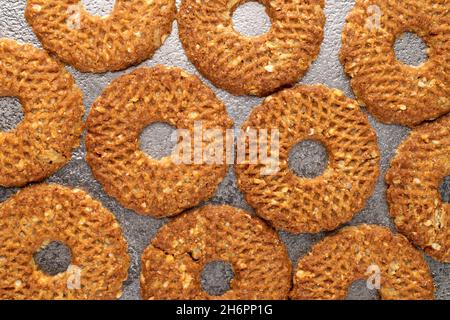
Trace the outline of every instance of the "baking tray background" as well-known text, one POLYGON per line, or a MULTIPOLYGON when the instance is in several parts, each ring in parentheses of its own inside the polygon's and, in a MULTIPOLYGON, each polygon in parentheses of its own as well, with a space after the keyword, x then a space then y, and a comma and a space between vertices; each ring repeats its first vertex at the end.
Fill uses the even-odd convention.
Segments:
MULTIPOLYGON (((132 261, 128 279, 124 285, 124 293, 122 299, 140 299, 139 279, 140 269, 140 255, 160 227, 166 223, 168 219, 158 220, 138 215, 132 211, 125 209, 113 199, 105 194, 101 186, 93 177, 90 169, 85 161, 85 149, 84 144, 74 152, 73 160, 66 166, 46 181, 76 187, 82 187, 114 213, 120 222, 129 246, 129 251, 132 261)), ((188 60, 179 41, 177 24, 175 21, 171 35, 153 57, 140 65, 120 72, 101 74, 84 74, 67 65, 67 68, 73 75, 84 94, 84 103, 87 115, 92 104, 111 80, 138 67, 160 64, 180 67, 198 76, 213 89, 219 98, 226 104, 228 113, 234 119, 236 128, 239 128, 255 106, 261 103, 262 99, 254 97, 237 97, 216 88, 208 81, 199 75, 195 68, 188 60)), ((354 97, 348 80, 338 59, 341 42, 341 33, 347 14, 354 4, 354 0, 328 0, 325 8, 327 19, 325 30, 325 38, 318 58, 300 83, 309 84, 320 83, 343 90, 349 97, 354 97)), ((355 225, 363 223, 377 224, 387 226, 395 230, 393 223, 389 216, 385 195, 384 175, 399 143, 407 136, 409 129, 402 127, 382 124, 376 121, 370 115, 370 122, 377 131, 379 144, 382 154, 382 171, 374 194, 367 203, 365 209, 348 224, 355 225)), ((42 47, 26 22, 24 16, 25 0, 0 0, 0 36, 14 39, 42 47)), ((280 235, 287 248, 295 269, 297 259, 309 251, 311 246, 330 233, 292 235, 281 231, 280 235)), ((226 178, 219 188, 215 197, 207 203, 227 204, 252 211, 237 188, 232 166, 226 178)), ((439 263, 426 256, 436 287, 436 298, 450 300, 450 264, 439 263)), ((248 14, 236 22, 237 26, 251 32, 254 27, 253 20, 264 16, 255 3, 246 4, 248 14)), ((92 10, 97 13, 104 13, 113 0, 82 0, 92 10)), ((374 298, 374 294, 369 294, 361 282, 354 285, 348 297, 353 298, 374 298)), ((15 188, 0 188, 0 202, 17 192, 15 188)), ((0 114, 7 111, 7 104, 0 99, 0 114)), ((0 121, 13 121, 16 114, 8 117, 0 117, 0 121)), ((147 147, 154 149, 162 146, 153 145, 147 147)), ((3 127, 9 123, 0 123, 3 127)))

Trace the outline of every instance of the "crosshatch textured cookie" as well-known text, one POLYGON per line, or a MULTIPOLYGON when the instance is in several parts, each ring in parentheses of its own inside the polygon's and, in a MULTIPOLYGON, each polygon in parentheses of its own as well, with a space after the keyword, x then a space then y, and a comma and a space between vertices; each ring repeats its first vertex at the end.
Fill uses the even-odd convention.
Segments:
POLYGON ((0 185, 8 187, 15 186, 22 186, 27 183, 42 180, 57 171, 71 159, 73 149, 79 145, 83 126, 82 118, 84 111, 81 91, 77 88, 71 75, 66 71, 62 65, 54 61, 47 53, 32 46, 19 44, 12 40, 0 39, 0 96, 10 96, 19 98, 24 112, 24 118, 14 130, 7 132, 0 132, 0 185))
POLYGON ((294 83, 305 73, 320 51, 320 45, 323 39, 323 29, 325 21, 325 16, 323 10, 324 0, 301 0, 297 1, 277 0, 273 1, 265 0, 257 1, 266 7, 266 12, 272 23, 272 28, 266 34, 255 37, 245 37, 234 30, 232 19, 232 15, 236 8, 248 0, 212 0, 208 1, 188 0, 183 0, 178 14, 179 36, 187 55, 191 61, 205 77, 209 79, 217 86, 237 95, 248 95, 265 96, 275 91, 280 87, 294 83))
POLYGON ((431 123, 427 123, 413 130, 405 142, 400 146, 385 179, 388 185, 387 196, 390 208, 390 212, 400 232, 406 235, 411 241, 424 249, 426 253, 434 258, 443 262, 450 262, 450 204, 444 202, 441 197, 439 188, 445 177, 450 175, 450 115, 431 123))
POLYGON ((175 0, 116 0, 114 8, 110 15, 105 17, 92 16, 85 9, 80 0, 28 0, 25 15, 34 32, 42 43, 43 47, 56 55, 63 61, 73 66, 83 72, 96 72, 117 71, 139 63, 151 57, 156 50, 162 45, 171 31, 173 21, 176 14, 175 0))
MULTIPOLYGON (((279 129, 279 169, 275 174, 262 175, 263 161, 255 164, 249 160, 248 138, 246 150, 247 154, 246 160, 235 166, 238 184, 248 202, 260 216, 269 221, 274 227, 295 233, 331 230, 348 221, 363 208, 367 199, 373 192, 379 173, 379 160, 380 156, 375 132, 370 125, 366 115, 360 111, 358 104, 347 97, 340 91, 318 86, 300 86, 282 91, 267 98, 262 105, 256 108, 242 127, 243 132, 253 129, 279 129), (322 143, 328 152, 329 164, 321 176, 311 179, 300 177, 290 170, 288 162, 289 153, 296 144, 306 140, 312 140, 322 143)), ((262 148, 259 152, 259 157, 268 150, 262 148)))
MULTIPOLYGON (((224 151, 222 160, 223 164, 217 163, 207 164, 202 157, 198 162, 194 157, 194 144, 197 150, 207 150, 208 146, 205 137, 203 142, 195 142, 194 130, 198 124, 196 131, 206 135, 206 129, 218 130, 224 134, 226 129, 231 128, 232 122, 227 115, 224 104, 216 98, 215 94, 196 77, 185 73, 182 69, 158 66, 154 68, 142 68, 115 80, 94 103, 87 122, 88 132, 86 140, 87 152, 87 160, 91 167, 94 175, 102 184, 106 192, 116 198, 121 204, 142 214, 157 217, 172 216, 196 205, 212 196, 227 172, 224 151), (192 150, 191 155, 181 155, 186 159, 179 164, 170 156, 157 160, 146 155, 139 147, 139 136, 145 127, 156 122, 163 122, 182 130, 188 130, 191 141, 192 150)), ((180 146, 186 143, 183 136, 183 143, 179 140, 180 146)))
POLYGON ((253 217, 245 211, 227 206, 205 206, 182 215, 163 227, 152 241, 150 246, 145 250, 142 256, 141 291, 144 299, 206 299, 256 300, 287 299, 291 284, 291 265, 285 248, 275 232, 257 217, 253 217), (201 288, 201 275, 203 267, 207 264, 215 261, 223 261, 228 262, 233 266, 234 276, 230 290, 221 296, 210 296, 201 288))
POLYGON ((366 279, 375 288, 379 285, 380 298, 386 300, 434 299, 434 287, 432 278, 428 267, 420 252, 413 247, 404 236, 392 233, 388 228, 372 225, 362 225, 355 227, 349 227, 345 228, 335 235, 325 239, 314 246, 309 254, 299 260, 294 277, 294 286, 290 296, 293 299, 311 300, 320 299, 345 299, 352 283, 358 280, 366 279))
POLYGON ((343 32, 343 45, 340 57, 346 71, 352 79, 351 83, 354 91, 360 100, 377 119, 383 122, 412 126, 416 125, 426 120, 431 120, 450 112, 450 2, 446 0, 407 0, 401 1, 379 0, 357 0, 356 5, 347 18, 347 23, 343 32), (428 61, 419 67, 408 66, 397 60, 393 47, 397 37, 408 31, 414 32, 422 38, 429 47, 428 61))
POLYGON ((121 297, 122 283, 126 280, 130 261, 127 252, 127 245, 123 237, 120 227, 113 214, 108 211, 97 201, 81 190, 55 185, 38 185, 24 189, 0 205, 0 299, 44 299, 115 299, 121 297), (41 271, 33 259, 33 254, 53 241, 62 242, 70 248, 72 257, 71 266, 67 271, 52 276, 41 271))

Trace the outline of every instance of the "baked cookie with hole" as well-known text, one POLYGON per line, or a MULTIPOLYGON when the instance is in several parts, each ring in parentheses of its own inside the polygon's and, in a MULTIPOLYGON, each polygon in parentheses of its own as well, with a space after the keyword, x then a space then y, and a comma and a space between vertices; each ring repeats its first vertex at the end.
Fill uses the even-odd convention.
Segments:
POLYGON ((178 300, 183 299, 192 300, 196 299, 257 300, 287 299, 291 284, 291 267, 287 252, 276 232, 259 219, 242 210, 227 206, 206 206, 181 215, 162 227, 142 256, 141 291, 143 299, 163 299, 178 300), (230 290, 220 296, 211 296, 202 289, 201 282, 201 273, 205 265, 215 261, 222 261, 229 262, 233 268, 234 278, 231 282, 230 290))
POLYGON ((427 254, 436 259, 446 263, 450 262, 450 204, 443 199, 440 193, 440 186, 446 177, 450 176, 450 115, 433 122, 424 124, 414 129, 406 140, 401 144, 386 176, 387 190, 387 198, 391 214, 399 231, 404 234, 414 243, 424 249, 427 254))
POLYGON ((323 30, 325 21, 324 6, 324 0, 303 0, 295 1, 279 0, 271 1, 265 0, 257 1, 266 7, 266 11, 272 22, 272 27, 267 33, 254 37, 247 37, 240 34, 233 28, 232 15, 237 8, 248 0, 212 0, 208 1, 188 0, 183 0, 178 14, 179 36, 188 57, 201 73, 215 85, 237 95, 246 95, 267 96, 281 87, 293 84, 303 76, 320 51, 320 45, 323 39, 323 30))
POLYGON ((354 8, 348 16, 342 39, 343 43, 340 58, 345 70, 350 77, 353 89, 360 102, 380 121, 390 124, 398 124, 408 126, 415 126, 426 120, 432 120, 450 112, 450 3, 446 0, 409 0, 399 1, 377 0, 370 1, 362 0, 357 0, 354 8), (397 60, 394 50, 394 43, 399 36, 408 31, 413 32, 423 39, 429 48, 427 61, 418 67, 406 65, 397 60))
POLYGON ((175 0, 116 0, 114 8, 110 15, 103 17, 90 15, 86 10, 80 0, 28 0, 25 13, 25 17, 45 49, 55 54, 58 58, 83 72, 93 72, 97 73, 121 70, 150 58, 163 43, 171 31, 176 12, 175 0))
POLYGON ((343 229, 335 235, 326 238, 314 246, 308 254, 299 260, 294 277, 294 286, 290 295, 291 299, 306 300, 312 300, 321 299, 325 300, 344 299, 351 284, 357 280, 366 279, 371 289, 378 289, 381 300, 427 300, 434 299, 434 289, 433 280, 428 267, 420 252, 415 249, 403 235, 393 234, 388 228, 372 225, 361 225, 343 229))
POLYGON ((72 189, 57 185, 44 184, 23 189, 0 205, 0 299, 14 300, 93 299, 116 299, 122 295, 122 283, 126 280, 130 261, 127 251, 127 246, 116 218, 97 201, 80 189, 72 189), (70 267, 64 272, 53 275, 48 274, 39 269, 33 258, 34 254, 53 241, 58 241, 70 248, 72 259, 70 267))
POLYGON ((166 217, 175 215, 195 206, 211 197, 227 172, 225 145, 215 144, 221 140, 214 137, 224 138, 227 130, 234 124, 228 116, 224 105, 207 86, 196 77, 188 74, 179 68, 157 66, 153 68, 140 68, 113 81, 94 103, 87 121, 87 135, 86 140, 87 154, 86 159, 92 169, 94 176, 103 186, 105 191, 116 199, 124 206, 141 214, 156 217, 166 217), (177 128, 178 142, 176 149, 171 155, 158 160, 148 156, 139 147, 139 136, 146 127, 156 122, 165 123, 177 128))
POLYGON ((365 115, 354 100, 347 98, 341 91, 320 85, 311 86, 300 85, 291 89, 287 89, 268 97, 261 105, 254 109, 249 118, 242 126, 243 140, 239 143, 245 145, 245 158, 238 159, 235 169, 238 185, 244 194, 246 200, 255 210, 258 215, 267 220, 276 228, 295 233, 312 233, 335 229, 340 225, 351 220, 354 215, 364 208, 366 201, 373 193, 379 173, 380 152, 378 148, 376 134, 365 115), (319 142, 324 146, 328 154, 328 165, 320 176, 312 178, 297 176, 289 166, 289 154, 296 145, 306 140, 319 142), (267 148, 260 142, 255 156, 250 137, 252 132, 261 134, 262 130, 269 130, 267 148))
POLYGON ((74 149, 78 147, 84 126, 82 118, 84 113, 82 94, 76 85, 71 75, 66 71, 62 65, 53 59, 44 51, 27 44, 20 44, 10 39, 0 39, 0 96, 7 97, 17 97, 23 108, 24 118, 13 130, 6 132, 0 132, 0 185, 6 187, 16 187, 47 178, 70 161, 74 149))

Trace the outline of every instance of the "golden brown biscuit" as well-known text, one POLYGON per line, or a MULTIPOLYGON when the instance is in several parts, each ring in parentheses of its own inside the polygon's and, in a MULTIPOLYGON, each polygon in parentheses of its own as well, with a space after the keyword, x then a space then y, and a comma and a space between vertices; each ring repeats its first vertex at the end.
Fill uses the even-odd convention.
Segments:
MULTIPOLYGON (((260 216, 269 221, 274 227, 295 233, 331 230, 348 221, 363 208, 367 199, 373 192, 379 172, 379 160, 380 156, 375 132, 370 125, 366 115, 360 111, 358 104, 345 96, 341 91, 329 89, 323 86, 302 86, 282 91, 267 98, 262 105, 256 108, 242 127, 243 131, 263 129, 279 129, 279 170, 272 174, 261 174, 264 163, 252 164, 249 159, 248 139, 246 148, 247 158, 235 166, 238 184, 248 202, 260 216), (296 144, 306 140, 318 141, 324 145, 328 153, 328 165, 321 176, 311 179, 296 176, 289 168, 288 159, 290 151, 296 144)), ((259 152, 259 159, 267 151, 263 147, 259 152)))
POLYGON ((180 216, 163 227, 152 241, 150 246, 144 251, 142 258, 141 289, 143 299, 227 299, 236 300, 287 299, 291 284, 291 267, 287 252, 275 232, 259 219, 250 215, 242 210, 227 206, 206 206, 180 216), (204 266, 208 263, 214 261, 225 261, 231 263, 235 276, 231 283, 231 289, 220 297, 208 295, 201 287, 201 273, 204 266))
MULTIPOLYGON (((212 196, 227 172, 227 166, 223 157, 223 164, 217 163, 208 164, 203 160, 195 163, 194 152, 186 157, 186 161, 177 164, 171 156, 156 160, 146 155, 139 147, 139 135, 145 127, 156 122, 164 122, 182 130, 187 130, 194 146, 194 131, 196 124, 205 135, 207 129, 216 129, 225 135, 225 130, 232 126, 232 122, 228 117, 223 103, 217 99, 213 92, 196 77, 185 73, 182 69, 158 66, 154 68, 142 68, 120 77, 111 83, 94 103, 87 122, 88 132, 86 139, 87 155, 86 159, 91 167, 94 175, 102 184, 106 192, 116 198, 121 204, 142 214, 157 217, 172 216, 196 205, 212 196)), ((207 144, 205 140, 200 146, 202 150, 206 150, 207 144)))
POLYGON ((429 269, 421 254, 408 241, 404 236, 392 234, 388 228, 372 225, 362 225, 355 227, 348 227, 341 230, 338 234, 327 238, 312 247, 312 251, 299 261, 294 278, 294 287, 290 295, 291 299, 328 299, 345 299, 350 285, 357 280, 367 279, 373 289, 379 288, 380 299, 391 300, 434 299, 434 285, 429 269))
POLYGON ((63 66, 55 61, 45 52, 30 45, 21 45, 12 40, 0 39, 0 96, 11 96, 20 98, 24 113, 24 119, 15 129, 9 132, 0 132, 0 185, 8 187, 15 186, 22 186, 28 183, 41 180, 49 176, 65 165, 72 158, 72 152, 79 144, 83 126, 82 118, 84 111, 81 91, 77 88, 71 75, 65 70, 63 66))
POLYGON ((84 72, 96 72, 117 71, 139 63, 149 58, 164 42, 171 31, 173 21, 176 14, 175 0, 117 0, 111 15, 104 17, 92 16, 85 9, 80 0, 28 0, 25 15, 34 32, 42 43, 43 47, 56 55, 63 61, 84 72))
POLYGON ((450 174, 450 115, 433 122, 425 124, 414 129, 406 141, 401 144, 386 176, 386 181, 388 185, 387 196, 390 208, 390 212, 400 232, 407 236, 412 242, 423 248, 425 252, 434 258, 443 262, 450 262, 450 204, 443 201, 441 197, 439 188, 444 178, 450 174))
POLYGON ((347 18, 347 23, 343 32, 343 45, 340 57, 346 71, 352 79, 351 83, 354 91, 360 100, 377 119, 386 123, 414 126, 426 120, 434 119, 449 112, 450 106, 450 2, 446 0, 407 0, 401 1, 379 0, 357 0, 354 8, 347 18), (419 67, 408 66, 397 60, 393 47, 396 39, 406 31, 416 32, 429 46, 428 61, 419 67))
POLYGON ((320 51, 320 45, 323 39, 323 29, 325 21, 324 6, 324 0, 301 0, 297 1, 277 0, 273 1, 265 0, 257 1, 265 6, 267 15, 271 18, 272 26, 271 30, 263 35, 255 37, 245 37, 234 30, 232 19, 233 11, 248 0, 212 0, 208 1, 188 0, 183 0, 178 14, 179 36, 187 55, 191 61, 205 77, 212 81, 215 85, 237 95, 249 95, 265 96, 274 92, 280 87, 294 83, 305 73, 320 51))
POLYGON ((124 239, 119 225, 114 216, 99 203, 83 191, 78 189, 71 189, 57 185, 38 185, 24 189, 0 205, 0 299, 34 299, 38 300, 57 299, 115 299, 121 297, 122 283, 126 280, 130 260, 127 253, 127 245, 124 239), (52 276, 41 271, 33 259, 33 254, 52 241, 59 241, 70 247, 72 259, 71 267, 65 272, 52 276))

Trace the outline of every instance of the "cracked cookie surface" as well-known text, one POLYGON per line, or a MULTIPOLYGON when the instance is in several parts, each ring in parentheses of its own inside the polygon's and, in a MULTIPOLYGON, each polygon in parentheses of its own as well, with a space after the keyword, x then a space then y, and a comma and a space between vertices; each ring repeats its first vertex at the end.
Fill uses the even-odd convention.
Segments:
POLYGON ((84 112, 82 93, 77 87, 71 75, 66 71, 62 65, 54 60, 44 51, 27 44, 22 45, 12 40, 0 39, 0 96, 18 97, 24 110, 24 119, 10 132, 0 132, 0 185, 5 187, 22 186, 30 182, 39 181, 51 175, 72 159, 72 152, 79 144, 84 125, 82 119, 84 112))
POLYGON ((411 241, 419 246, 432 257, 443 262, 450 262, 450 204, 443 201, 441 197, 439 188, 444 178, 450 174, 450 115, 432 122, 424 124, 414 129, 406 140, 401 144, 386 176, 386 181, 388 185, 387 196, 390 213, 394 220, 399 231, 407 236, 411 241))
POLYGON ((0 299, 33 299, 38 300, 61 299, 116 299, 122 295, 122 283, 126 280, 130 261, 127 251, 127 244, 123 237, 121 229, 114 215, 83 191, 79 189, 71 189, 62 186, 45 184, 30 187, 22 190, 0 205, 0 299), (58 241, 70 248, 72 259, 71 264, 66 271, 52 276, 40 270, 33 258, 34 253, 53 241, 58 241))
POLYGON ((143 299, 216 299, 249 300, 286 299, 291 285, 291 267, 287 252, 275 231, 269 227, 261 220, 242 210, 228 206, 205 206, 182 215, 162 227, 142 256, 141 290, 143 299), (215 261, 225 261, 231 264, 235 275, 228 291, 221 296, 210 296, 201 288, 201 273, 204 266, 208 263, 215 261))

